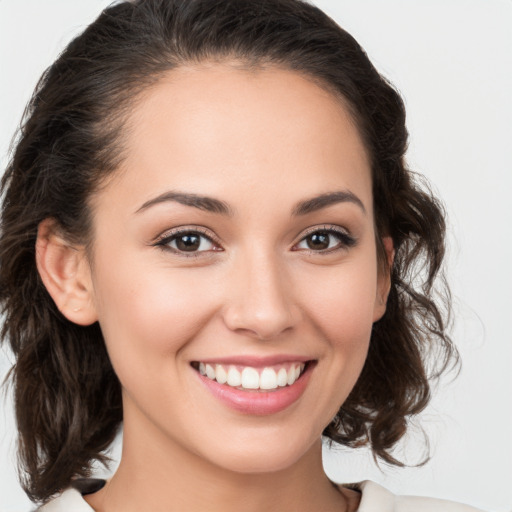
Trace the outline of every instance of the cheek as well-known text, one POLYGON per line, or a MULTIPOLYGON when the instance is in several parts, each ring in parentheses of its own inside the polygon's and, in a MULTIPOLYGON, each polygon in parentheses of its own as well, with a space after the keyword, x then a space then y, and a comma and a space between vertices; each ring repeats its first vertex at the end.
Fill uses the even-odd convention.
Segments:
POLYGON ((313 336, 322 341, 317 344, 322 355, 319 368, 322 378, 315 389, 316 399, 311 414, 318 419, 317 429, 323 429, 336 414, 356 383, 366 360, 373 323, 373 316, 377 284, 376 263, 370 252, 368 257, 348 259, 337 267, 318 268, 305 280, 300 292, 303 297, 304 310, 314 327, 313 336), (310 285, 317 282, 316 286, 310 285))
POLYGON ((366 264, 355 259, 340 267, 329 269, 328 275, 315 279, 320 285, 304 287, 302 291, 303 296, 307 297, 307 306, 309 315, 331 343, 343 345, 348 349, 352 347, 357 348, 368 342, 373 323, 376 295, 377 278, 375 266, 372 259, 366 264))
POLYGON ((154 368, 164 365, 188 343, 215 312, 212 296, 201 273, 192 274, 173 269, 144 265, 136 260, 126 260, 118 259, 115 268, 104 266, 108 271, 103 273, 99 267, 95 277, 95 287, 99 321, 115 370, 121 373, 124 367, 128 369, 139 368, 143 371, 154 371, 154 368))

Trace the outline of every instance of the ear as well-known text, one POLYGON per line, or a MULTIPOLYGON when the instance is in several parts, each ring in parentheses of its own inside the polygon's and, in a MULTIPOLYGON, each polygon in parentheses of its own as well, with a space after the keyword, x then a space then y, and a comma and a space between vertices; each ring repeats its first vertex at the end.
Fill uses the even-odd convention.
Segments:
POLYGON ((391 286, 391 271, 395 255, 395 251, 392 238, 388 236, 381 238, 386 254, 386 262, 379 266, 378 272, 377 291, 374 308, 374 316, 373 321, 375 322, 381 319, 385 312, 387 301, 391 286))
POLYGON ((70 321, 80 325, 89 325, 98 320, 93 300, 93 290, 89 264, 87 260, 84 247, 76 247, 69 243, 62 235, 53 219, 46 219, 39 224, 36 245, 36 262, 39 274, 48 292, 53 299, 60 312, 70 321))

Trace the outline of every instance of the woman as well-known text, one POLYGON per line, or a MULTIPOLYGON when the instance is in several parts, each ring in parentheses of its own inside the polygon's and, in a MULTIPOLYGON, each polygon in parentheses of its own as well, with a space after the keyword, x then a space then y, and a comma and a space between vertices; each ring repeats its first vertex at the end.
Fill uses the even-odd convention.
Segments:
POLYGON ((106 10, 63 54, 41 79, 3 183, 4 200, 0 252, 2 301, 6 316, 4 331, 18 360, 13 372, 25 491, 35 501, 48 502, 41 510, 342 510, 475 510, 470 507, 433 500, 398 498, 372 483, 349 486, 332 485, 321 468, 321 435, 347 446, 370 445, 377 458, 399 465, 391 450, 406 431, 407 418, 421 411, 429 401, 429 378, 439 375, 456 357, 433 293, 443 256, 444 220, 436 199, 416 186, 403 162, 407 138, 403 105, 397 93, 375 70, 355 40, 316 8, 295 0, 250 1, 246 0, 198 1, 147 0, 120 3, 106 10), (118 470, 109 482, 76 479, 87 475, 93 460, 100 460, 123 421, 123 456, 118 470), (426 273, 411 278, 422 263, 426 273))

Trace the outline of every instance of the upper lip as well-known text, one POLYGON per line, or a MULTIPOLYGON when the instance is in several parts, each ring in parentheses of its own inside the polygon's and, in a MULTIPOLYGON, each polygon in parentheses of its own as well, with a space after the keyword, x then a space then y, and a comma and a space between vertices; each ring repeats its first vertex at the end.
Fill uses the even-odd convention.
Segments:
POLYGON ((193 362, 201 362, 207 364, 238 365, 242 366, 259 367, 271 366, 291 362, 304 362, 311 361, 313 358, 306 356, 287 354, 276 354, 278 355, 266 356, 252 356, 246 355, 222 357, 199 359, 193 362))

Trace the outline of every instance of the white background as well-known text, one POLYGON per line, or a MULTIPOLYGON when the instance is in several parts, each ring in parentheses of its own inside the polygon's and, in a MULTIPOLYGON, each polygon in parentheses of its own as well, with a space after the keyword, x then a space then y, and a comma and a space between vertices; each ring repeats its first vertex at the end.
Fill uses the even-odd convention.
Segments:
MULTIPOLYGON (((463 356, 463 370, 454 382, 443 381, 431 406, 421 418, 420 424, 430 436, 432 460, 422 468, 392 469, 383 465, 379 471, 365 452, 351 453, 345 450, 325 454, 325 466, 332 479, 345 482, 370 478, 384 484, 395 492, 436 496, 466 502, 496 512, 512 512, 512 337, 509 330, 512 302, 512 98, 512 0, 319 0, 315 2, 358 39, 380 71, 398 87, 406 101, 411 142, 408 159, 412 168, 426 174, 447 205, 450 225, 449 276, 455 298, 455 340, 463 356)), ((73 36, 91 22, 109 0, 0 0, 0 159, 5 166, 9 142, 39 76, 73 36)), ((9 394, 1 403, 0 424, 0 512, 23 512, 32 508, 17 483, 14 467, 15 430, 9 394)), ((413 458, 424 446, 418 430, 414 428, 405 449, 413 458)), ((12 359, 0 352, 0 379, 4 376, 12 359)))

